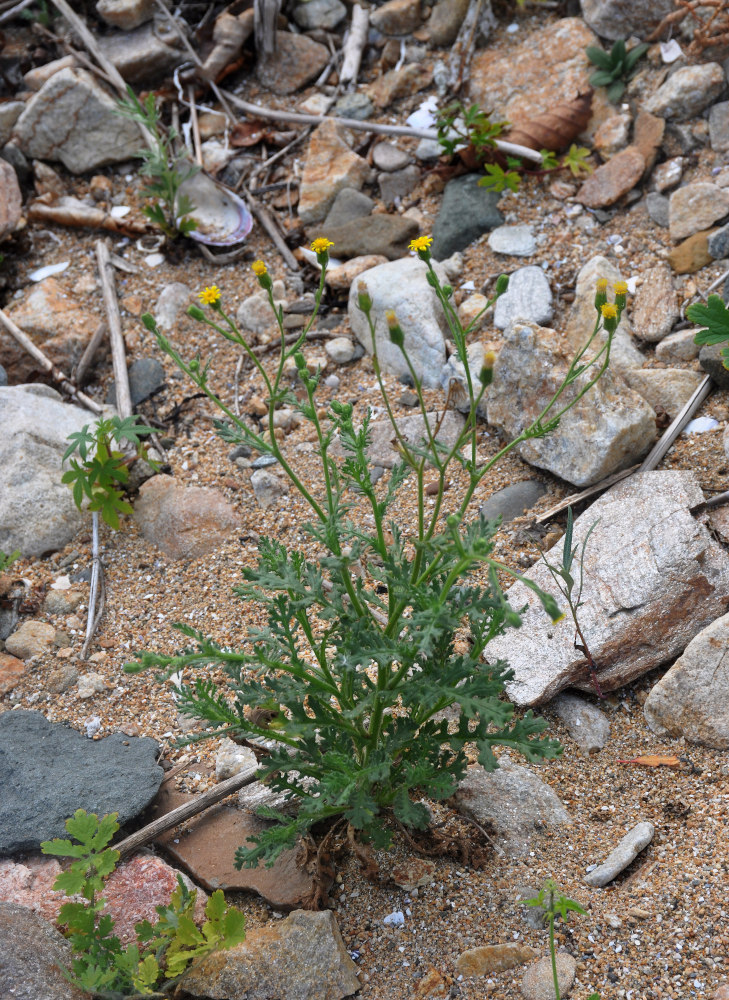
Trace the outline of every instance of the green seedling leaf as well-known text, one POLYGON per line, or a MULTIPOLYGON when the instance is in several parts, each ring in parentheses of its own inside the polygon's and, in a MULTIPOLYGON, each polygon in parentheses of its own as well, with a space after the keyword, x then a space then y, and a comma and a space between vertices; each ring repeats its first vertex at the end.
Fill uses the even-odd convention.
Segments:
POLYGON ((602 71, 598 71, 590 76, 589 80, 590 84, 594 87, 610 86, 613 82, 614 78, 612 72, 602 71))
POLYGON ((612 68, 613 64, 610 54, 599 48, 592 46, 588 46, 585 51, 588 58, 592 63, 601 69, 609 73, 612 68))
POLYGON ((698 331, 694 339, 695 344, 717 344, 729 340, 729 312, 722 298, 716 294, 710 294, 706 305, 698 303, 689 306, 686 310, 686 316, 692 322, 705 327, 706 328, 698 331))

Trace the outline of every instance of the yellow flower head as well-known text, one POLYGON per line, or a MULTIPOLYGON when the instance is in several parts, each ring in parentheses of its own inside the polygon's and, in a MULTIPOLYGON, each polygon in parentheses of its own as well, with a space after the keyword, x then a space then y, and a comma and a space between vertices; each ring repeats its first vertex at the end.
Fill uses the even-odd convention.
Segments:
POLYGON ((324 237, 319 237, 312 242, 311 246, 311 250, 317 254, 322 254, 328 252, 329 248, 334 246, 333 242, 324 237))
POLYGON ((601 311, 603 319, 617 319, 617 308, 614 304, 606 303, 601 306, 601 311))
POLYGON ((608 284, 608 279, 604 278, 597 279, 596 285, 597 291, 606 292, 608 284))
POLYGON ((619 296, 621 295, 623 296, 627 294, 628 288, 626 281, 618 281, 613 284, 613 289, 615 294, 619 296))
POLYGON ((218 303, 221 297, 221 293, 219 289, 216 285, 206 287, 197 295, 203 305, 214 305, 218 303))
POLYGON ((409 245, 409 250, 416 252, 425 252, 429 251, 430 244, 432 243, 432 236, 422 236, 412 240, 409 245))
POLYGON ((596 291, 594 303, 595 307, 599 312, 601 308, 607 301, 607 292, 608 280, 605 278, 599 278, 596 284, 596 291))
POLYGON ((267 273, 267 268, 263 261, 257 260, 251 265, 251 269, 258 278, 267 273))

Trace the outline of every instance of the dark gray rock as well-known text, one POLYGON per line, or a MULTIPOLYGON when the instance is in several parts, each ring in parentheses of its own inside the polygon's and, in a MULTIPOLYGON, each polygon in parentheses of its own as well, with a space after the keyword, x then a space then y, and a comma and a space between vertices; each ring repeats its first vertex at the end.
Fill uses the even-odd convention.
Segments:
POLYGON ((445 187, 441 207, 432 229, 433 241, 431 248, 434 259, 441 260, 466 247, 482 235, 505 222, 503 216, 497 207, 501 195, 478 186, 479 177, 475 173, 452 179, 445 187))
POLYGON ((360 92, 344 95, 335 103, 331 114, 338 117, 355 119, 356 120, 366 120, 372 116, 374 109, 371 99, 365 94, 360 92))
POLYGON ((69 727, 51 723, 39 712, 17 710, 0 714, 0 771, 4 791, 0 799, 0 856, 38 849, 42 841, 66 836, 65 821, 79 808, 102 815, 116 811, 121 825, 137 815, 154 799, 162 779, 164 770, 155 763, 159 750, 158 744, 150 738, 127 737, 119 732, 99 741, 91 741, 69 727))
POLYGON ((709 252, 715 260, 725 258, 729 253, 729 225, 725 225, 711 233, 708 237, 707 243, 709 252))
MULTIPOLYGON (((132 405, 137 405, 151 396, 165 385, 165 374, 163 366, 157 359, 142 357, 132 363, 128 371, 130 393, 132 405)), ((112 382, 107 394, 107 402, 116 405, 116 384, 112 382)))
POLYGON ((669 222, 669 200, 666 196, 662 195, 657 192, 651 192, 645 196, 645 204, 649 216, 655 224, 664 228, 668 228, 669 222))
POLYGON ((0 364, 0 387, 4 387, 8 385, 8 378, 7 373, 4 367, 0 364))
POLYGON ((729 370, 724 368, 723 361, 721 357, 721 351, 725 345, 721 344, 703 345, 699 354, 699 361, 702 368, 706 373, 710 375, 719 388, 729 388, 729 370))
POLYGON ((390 172, 381 172, 378 176, 378 182, 382 201, 389 206, 410 195, 420 180, 420 169, 414 165, 409 165, 401 170, 390 172))
POLYGON ((510 485, 492 494, 481 507, 481 515, 489 521, 501 516, 502 524, 510 521, 532 508, 538 499, 546 493, 547 489, 544 483, 538 480, 525 480, 510 485))
POLYGON ((585 754, 600 751, 610 739, 610 722, 607 716, 596 706, 582 697, 568 693, 561 693, 549 705, 566 727, 570 735, 585 754))
POLYGON ((0 902, 0 987, 3 997, 14 1000, 83 1000, 90 995, 72 986, 64 974, 64 969, 71 969, 71 945, 53 926, 28 908, 12 903, 0 902))
POLYGON ((369 216, 375 204, 373 200, 362 192, 350 187, 346 187, 339 191, 323 223, 324 228, 334 228, 365 217, 369 216))

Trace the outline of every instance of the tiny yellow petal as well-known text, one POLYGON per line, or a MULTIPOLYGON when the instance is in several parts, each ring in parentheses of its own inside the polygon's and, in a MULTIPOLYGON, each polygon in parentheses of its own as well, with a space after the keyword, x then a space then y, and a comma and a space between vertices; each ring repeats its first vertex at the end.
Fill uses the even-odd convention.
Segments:
POLYGON ((608 319, 613 319, 617 318, 617 308, 614 304, 610 303, 606 303, 601 306, 601 311, 603 318, 608 319))
POLYGON ((198 295, 198 297, 202 304, 213 305, 219 301, 221 297, 220 289, 215 285, 204 288, 198 295))
POLYGON ((606 291, 608 284, 608 279, 604 278, 599 278, 596 286, 598 291, 606 291))
POLYGON ((613 289, 616 295, 626 295, 628 291, 628 287, 626 281, 618 281, 613 284, 613 289))
POLYGON ((333 242, 324 237, 319 237, 312 242, 311 246, 311 250, 316 253, 319 254, 327 252, 329 248, 334 246, 333 242))
POLYGON ((267 268, 263 261, 257 260, 251 265, 251 269, 256 276, 261 276, 267 273, 267 268))
POLYGON ((422 236, 412 240, 409 245, 409 250, 417 252, 428 250, 432 241, 432 236, 422 236))

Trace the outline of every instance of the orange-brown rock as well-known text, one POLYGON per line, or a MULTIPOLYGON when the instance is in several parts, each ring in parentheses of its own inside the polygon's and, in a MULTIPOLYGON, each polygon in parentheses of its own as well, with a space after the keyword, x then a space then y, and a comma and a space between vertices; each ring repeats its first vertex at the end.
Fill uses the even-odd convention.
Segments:
POLYGON ((617 153, 606 163, 601 166, 587 178, 576 195, 576 199, 588 208, 599 208, 611 206, 631 190, 642 178, 645 167, 644 157, 635 146, 631 145, 617 153))
POLYGON ((351 150, 342 133, 333 121, 325 121, 312 134, 300 184, 298 211, 300 219, 307 224, 323 220, 340 190, 347 188, 360 189, 370 175, 370 168, 366 161, 351 150))
POLYGON ((668 254, 667 259, 673 271, 678 274, 694 273, 714 261, 708 249, 708 237, 717 230, 711 229, 693 234, 677 246, 668 254))
POLYGON ((0 653, 0 696, 4 695, 11 691, 17 684, 25 671, 25 665, 22 660, 6 653, 0 653))
POLYGON ((523 964, 536 958, 538 954, 534 949, 526 945, 507 943, 508 944, 490 945, 470 949, 462 953, 456 961, 456 971, 466 977, 473 977, 493 973, 499 973, 523 964))

